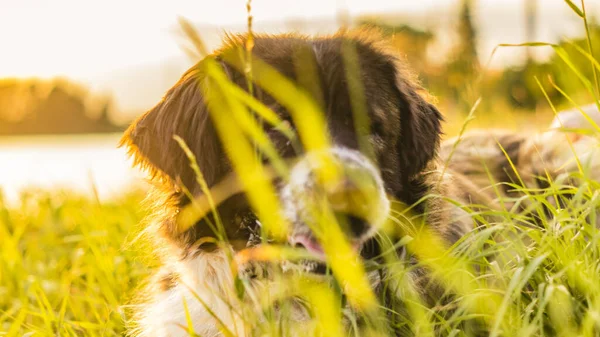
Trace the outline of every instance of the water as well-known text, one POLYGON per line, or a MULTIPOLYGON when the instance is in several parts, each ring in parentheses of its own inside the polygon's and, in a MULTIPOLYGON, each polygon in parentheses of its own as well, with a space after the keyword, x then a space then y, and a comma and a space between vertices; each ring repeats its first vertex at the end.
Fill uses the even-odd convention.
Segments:
POLYGON ((125 149, 116 147, 121 134, 117 134, 87 135, 31 136, 0 137, 0 188, 9 202, 14 202, 18 200, 21 191, 31 188, 53 189, 64 188, 92 195, 95 188, 101 200, 110 198, 133 186, 145 185, 144 174, 138 170, 131 167, 131 160, 127 157, 125 149))

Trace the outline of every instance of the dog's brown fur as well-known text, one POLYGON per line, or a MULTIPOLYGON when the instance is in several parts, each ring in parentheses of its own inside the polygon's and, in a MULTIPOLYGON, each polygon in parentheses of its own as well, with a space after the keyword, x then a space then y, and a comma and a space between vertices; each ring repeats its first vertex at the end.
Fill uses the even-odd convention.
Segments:
MULTIPOLYGON (((552 130, 537 134, 498 129, 496 130, 476 130, 470 131, 461 136, 447 140, 442 143, 440 155, 452 171, 470 181, 476 186, 476 190, 486 195, 493 203, 493 208, 513 211, 526 216, 520 220, 534 224, 542 217, 550 220, 554 211, 548 208, 547 204, 536 202, 529 196, 541 193, 559 178, 561 180, 556 189, 577 187, 579 183, 568 175, 579 172, 577 160, 585 166, 591 165, 590 178, 599 178, 592 167, 597 167, 596 153, 597 141, 593 138, 570 132, 564 133, 552 130)), ((556 199, 556 192, 548 197, 548 203, 555 208, 563 201, 556 199)), ((563 196, 567 197, 569 193, 565 192, 563 196)))
MULTIPOLYGON (((219 326, 206 307, 197 304, 192 291, 205 301, 208 307, 230 330, 241 335, 248 334, 251 328, 241 323, 240 314, 233 313, 227 302, 237 303, 226 248, 207 242, 197 244, 201 238, 215 236, 206 223, 214 218, 210 214, 182 233, 177 229, 176 214, 190 202, 185 190, 195 197, 203 193, 184 153, 172 136, 177 135, 185 141, 195 156, 208 186, 213 187, 232 172, 232 167, 214 126, 202 92, 208 89, 201 61, 187 72, 167 93, 161 102, 133 123, 122 139, 138 165, 150 171, 162 197, 146 231, 157 240, 157 247, 163 251, 163 269, 153 282, 153 293, 148 302, 141 306, 138 334, 142 336, 182 336, 187 333, 178 325, 187 325, 182 304, 185 299, 193 315, 192 319, 196 333, 205 336, 219 336, 219 326)), ((312 96, 325 113, 334 146, 358 152, 357 133, 353 126, 352 101, 342 51, 343 46, 354 46, 358 61, 359 81, 363 91, 366 111, 371 121, 367 139, 374 152, 373 160, 378 167, 387 195, 410 206, 430 194, 461 200, 465 190, 473 191, 467 195, 485 204, 487 196, 479 193, 470 182, 441 169, 437 156, 440 136, 441 113, 420 94, 422 90, 394 53, 387 49, 379 37, 370 33, 345 33, 328 37, 312 38, 296 35, 254 36, 252 56, 267 63, 312 96), (302 75, 306 70, 297 67, 307 62, 314 66, 316 81, 306 81, 302 75)), ((459 239, 473 227, 473 222, 463 211, 440 198, 431 197, 413 208, 449 245, 459 239)), ((227 199, 217 207, 233 250, 244 247, 249 240, 248 227, 255 226, 255 216, 243 193, 227 199)), ((245 52, 246 36, 231 37, 226 46, 207 57, 219 63, 231 81, 246 91, 248 80, 240 70, 245 52)), ((253 95, 276 112, 282 120, 291 121, 288 111, 263 88, 254 85, 253 95)), ((288 158, 300 156, 277 130, 266 128, 266 132, 282 157, 288 158)), ((297 313, 299 320, 304 314, 297 313)))

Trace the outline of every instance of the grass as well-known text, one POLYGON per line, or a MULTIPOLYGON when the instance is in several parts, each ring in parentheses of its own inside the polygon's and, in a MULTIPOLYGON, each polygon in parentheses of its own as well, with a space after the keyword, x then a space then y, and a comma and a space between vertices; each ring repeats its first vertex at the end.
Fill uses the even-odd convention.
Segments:
MULTIPOLYGON (((145 193, 135 192, 110 202, 99 203, 93 198, 60 191, 50 192, 38 191, 24 194, 19 204, 10 207, 0 206, 0 333, 5 336, 110 336, 124 334, 128 312, 126 305, 130 300, 130 296, 148 274, 152 262, 144 252, 144 247, 135 240, 144 213, 139 206, 145 193)), ((450 283, 460 281, 455 287, 459 294, 455 301, 459 309, 455 316, 439 324, 450 335, 463 335, 456 330, 461 321, 474 315, 488 315, 490 326, 503 336, 536 336, 553 335, 548 329, 554 329, 562 336, 598 336, 600 324, 600 232, 583 216, 600 206, 598 182, 589 182, 573 191, 577 197, 557 214, 560 223, 545 221, 540 229, 506 225, 493 225, 474 234, 469 241, 454 248, 464 259, 459 262, 480 265, 482 271, 478 277, 459 277, 454 275, 459 265, 447 259, 443 251, 430 253, 429 261, 450 283), (507 258, 501 267, 497 262, 487 261, 484 257, 504 252, 507 258), (490 241, 491 235, 501 233, 524 240, 490 241), (444 265, 455 267, 439 268, 444 265)), ((417 319, 410 325, 425 332, 434 330, 429 324, 433 313, 419 305, 410 310, 417 319)), ((424 236, 415 236, 409 247, 431 247, 424 236)), ((326 289, 309 286, 320 301, 326 289)), ((531 198, 535 203, 546 203, 546 196, 538 195, 531 198)), ((512 219, 514 214, 499 214, 507 219, 512 219)), ((397 270, 398 278, 406 270, 397 270)), ((553 194, 551 186, 546 194, 553 194)))
POLYGON ((34 336, 111 336, 124 334, 127 311, 123 305, 129 302, 132 292, 148 274, 149 260, 144 260, 141 247, 134 249, 126 244, 134 242, 135 233, 144 214, 140 206, 144 193, 132 193, 110 202, 99 203, 93 198, 60 191, 48 192, 37 191, 24 194, 19 203, 9 208, 0 201, 0 336, 34 336))
MULTIPOLYGON (((366 330, 361 330, 360 335, 384 336, 390 332, 382 317, 391 318, 390 326, 422 336, 474 336, 481 328, 492 336, 600 336, 600 232, 596 226, 600 200, 599 183, 583 176, 577 186, 564 186, 560 180, 551 181, 545 190, 536 190, 515 186, 534 212, 550 206, 552 217, 547 217, 540 211, 537 226, 521 225, 523 216, 512 211, 486 211, 500 221, 488 222, 447 250, 409 206, 394 202, 389 229, 381 234, 384 264, 348 267, 355 257, 327 206, 317 210, 313 229, 326 248, 335 247, 336 254, 327 255, 334 279, 333 286, 307 278, 282 276, 281 290, 302 297, 313 310, 314 322, 303 327, 314 327, 314 335, 343 336, 360 334, 345 330, 340 323, 342 313, 340 289, 346 294, 348 301, 367 321, 366 330), (429 270, 434 280, 452 295, 443 302, 438 297, 428 306, 419 296, 419 286, 409 280, 409 272, 418 267, 429 270), (367 285, 365 274, 382 269, 388 270, 384 283, 390 293, 399 294, 404 303, 388 303, 385 307, 367 285), (420 260, 416 266, 406 265, 395 253, 394 246, 403 245, 420 260), (566 187, 572 196, 560 209, 549 205, 549 200, 561 198, 566 187)), ((154 261, 146 252, 144 242, 137 239, 145 212, 141 206, 144 192, 133 192, 112 201, 100 203, 97 199, 60 191, 34 192, 25 193, 17 205, 8 206, 0 200, 0 336, 111 336, 124 334, 130 315, 127 305, 154 265, 154 261)), ((273 210, 279 207, 266 170, 254 160, 257 153, 251 141, 258 145, 259 153, 271 159, 276 174, 289 170, 276 154, 254 118, 248 118, 249 107, 267 122, 281 127, 281 121, 252 96, 230 87, 218 68, 207 63, 206 73, 214 89, 207 99, 213 103, 215 125, 220 133, 236 136, 223 139, 234 166, 239 168, 241 186, 254 192, 248 197, 271 236, 284 236, 287 229, 273 210), (236 119, 220 120, 218 111, 236 113, 236 119)), ((285 79, 257 60, 252 60, 250 70, 254 81, 290 110, 299 135, 287 135, 312 150, 326 148, 330 141, 323 125, 318 105, 285 79)), ((251 302, 240 307, 246 324, 277 335, 287 335, 289 331, 276 329, 277 324, 269 304, 251 302)), ((296 252, 272 246, 261 251, 246 251, 237 258, 273 260, 286 256, 293 258, 296 252)), ((203 201, 213 203, 212 197, 195 202, 185 212, 185 223, 194 223, 193 218, 206 213, 206 208, 193 208, 203 201)), ((335 165, 324 165, 323 180, 335 179, 335 165)), ((590 92, 598 82, 583 79, 590 92)), ((486 125, 492 121, 481 117, 476 123, 486 125)), ((199 186, 205 186, 201 173, 197 172, 199 186)), ((360 94, 352 105, 361 109, 360 94)), ((482 214, 472 211, 471 216, 483 219, 482 214)), ((252 294, 251 288, 235 295, 252 294)))

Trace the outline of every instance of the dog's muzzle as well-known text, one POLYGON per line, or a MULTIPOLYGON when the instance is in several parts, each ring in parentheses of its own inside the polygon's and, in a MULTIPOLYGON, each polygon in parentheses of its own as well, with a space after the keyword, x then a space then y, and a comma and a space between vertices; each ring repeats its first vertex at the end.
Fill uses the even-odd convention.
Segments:
POLYGON ((357 151, 343 148, 333 148, 326 151, 309 153, 303 157, 292 167, 289 180, 284 186, 281 193, 285 215, 293 226, 288 242, 294 246, 303 248, 317 256, 324 257, 324 250, 318 239, 319 234, 327 233, 327 226, 339 225, 346 238, 358 252, 361 248, 363 243, 374 235, 387 219, 390 209, 390 202, 386 195, 384 185, 379 172, 369 159, 357 151), (328 167, 333 169, 334 175, 328 179, 323 172, 328 167))

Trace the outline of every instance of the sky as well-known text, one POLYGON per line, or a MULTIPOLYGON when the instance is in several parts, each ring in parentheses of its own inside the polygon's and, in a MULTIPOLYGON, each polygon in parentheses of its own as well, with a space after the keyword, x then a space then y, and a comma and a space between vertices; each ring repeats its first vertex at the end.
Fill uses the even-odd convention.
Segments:
MULTIPOLYGON (((95 89, 108 91, 115 95, 125 109, 141 109, 176 80, 172 74, 182 72, 191 62, 186 62, 178 37, 178 17, 183 17, 196 24, 226 30, 232 27, 242 27, 246 21, 246 0, 173 0, 169 1, 135 0, 0 0, 0 77, 44 77, 64 76, 80 81, 95 89), (145 65, 156 70, 146 74, 145 65), (161 65, 165 68, 161 73, 158 69, 161 65)), ((252 4, 252 14, 257 25, 267 22, 282 22, 286 20, 309 21, 319 18, 335 19, 341 12, 352 16, 373 13, 396 13, 422 21, 444 20, 448 11, 455 7, 456 0, 254 0, 252 4), (428 13, 437 13, 433 16, 421 16, 428 13)), ((515 23, 524 21, 517 17, 522 8, 522 0, 478 0, 478 11, 493 19, 499 8, 511 8, 504 13, 510 19, 500 19, 492 35, 482 29, 482 34, 491 36, 484 50, 488 53, 493 43, 508 42, 498 40, 515 29, 515 23)), ((562 0, 538 0, 542 12, 569 11, 562 0)), ((588 7, 598 8, 598 1, 587 0, 588 7)))
MULTIPOLYGON (((4 51, 0 57, 0 76, 23 76, 34 75, 41 76, 68 75, 85 76, 137 64, 149 62, 182 54, 174 37, 178 18, 182 16, 195 23, 222 26, 239 24, 246 21, 246 11, 245 0, 184 0, 166 1, 132 0, 104 0, 100 1, 78 0, 0 0, 0 45, 4 51)), ((352 13, 424 10, 424 8, 450 2, 446 0, 368 1, 360 0, 334 1, 312 0, 255 0, 252 5, 252 12, 256 21, 272 21, 286 18, 309 19, 315 17, 333 17, 342 9, 352 13)))

